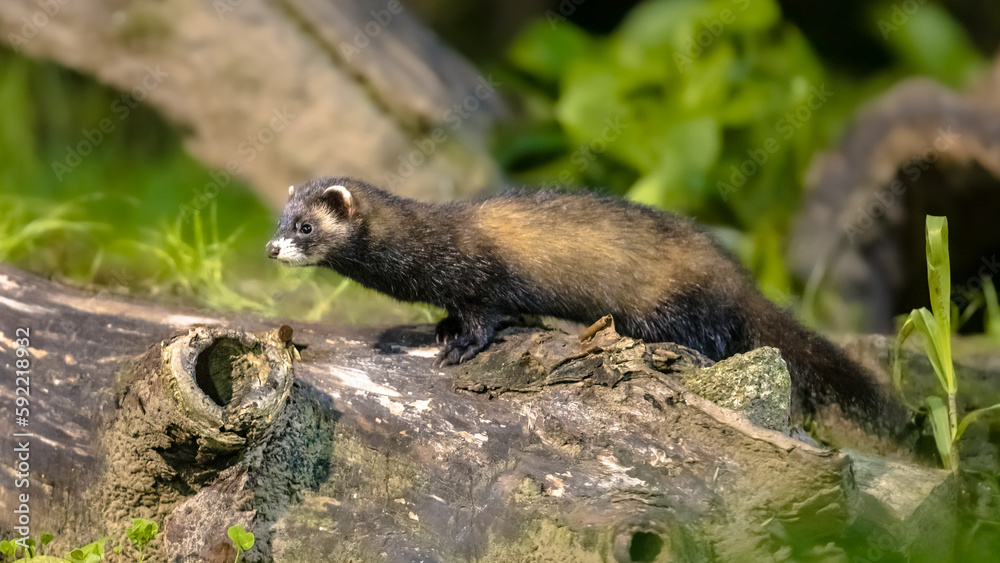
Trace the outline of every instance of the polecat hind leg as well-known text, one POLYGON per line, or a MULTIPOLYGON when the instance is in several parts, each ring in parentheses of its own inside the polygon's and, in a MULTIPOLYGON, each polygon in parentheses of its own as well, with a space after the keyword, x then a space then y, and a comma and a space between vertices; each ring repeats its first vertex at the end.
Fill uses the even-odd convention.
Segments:
POLYGON ((445 328, 450 329, 456 324, 460 325, 461 329, 454 337, 446 341, 444 348, 438 355, 435 365, 443 367, 449 365, 458 364, 473 358, 488 346, 496 331, 500 316, 495 314, 476 314, 464 313, 460 315, 450 315, 438 325, 440 330, 442 322, 448 321, 445 328))

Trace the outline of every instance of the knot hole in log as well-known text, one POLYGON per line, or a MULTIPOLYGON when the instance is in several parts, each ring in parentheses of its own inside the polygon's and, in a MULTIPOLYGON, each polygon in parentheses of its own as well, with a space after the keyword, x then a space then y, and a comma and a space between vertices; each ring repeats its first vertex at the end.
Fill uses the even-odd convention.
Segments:
POLYGON ((664 545, 664 541, 658 534, 651 532, 640 532, 633 533, 629 548, 629 556, 632 563, 650 563, 656 561, 663 549, 664 545))
MULTIPOLYGON (((198 355, 195 367, 196 381, 199 388, 216 404, 223 407, 229 405, 233 397, 234 371, 244 371, 259 363, 262 359, 260 346, 249 347, 234 339, 228 338, 220 338, 215 341, 198 355)), ((245 373, 241 373, 239 378, 244 380, 245 373)))
MULTIPOLYGON (((246 476, 257 478, 263 474, 246 461, 253 451, 262 451, 277 434, 294 443, 286 434, 294 379, 293 360, 298 358, 288 327, 258 334, 197 326, 187 332, 148 349, 142 359, 121 371, 123 393, 102 438, 105 455, 103 486, 96 500, 104 506, 104 526, 111 530, 117 522, 139 515, 163 521, 173 506, 229 474, 229 490, 241 488, 246 476), (156 505, 155 512, 145 509, 156 505)), ((252 503, 252 492, 234 499, 234 510, 252 503)))
POLYGON ((707 555, 702 546, 692 540, 687 530, 677 522, 669 511, 657 509, 643 509, 641 515, 627 518, 618 525, 613 537, 613 550, 614 560, 618 563, 663 563, 683 561, 705 561, 707 555))

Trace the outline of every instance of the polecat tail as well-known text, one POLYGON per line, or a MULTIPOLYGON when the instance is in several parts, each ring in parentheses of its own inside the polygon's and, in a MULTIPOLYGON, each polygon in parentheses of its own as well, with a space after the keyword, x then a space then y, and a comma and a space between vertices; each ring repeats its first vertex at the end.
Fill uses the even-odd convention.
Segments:
POLYGON ((760 314, 760 332, 756 336, 758 346, 764 345, 777 347, 788 365, 793 384, 792 413, 795 418, 809 419, 825 407, 838 407, 848 419, 867 431, 883 437, 899 438, 909 420, 909 413, 887 385, 882 383, 867 369, 850 359, 842 349, 818 334, 802 326, 786 312, 767 302, 765 311, 760 314))

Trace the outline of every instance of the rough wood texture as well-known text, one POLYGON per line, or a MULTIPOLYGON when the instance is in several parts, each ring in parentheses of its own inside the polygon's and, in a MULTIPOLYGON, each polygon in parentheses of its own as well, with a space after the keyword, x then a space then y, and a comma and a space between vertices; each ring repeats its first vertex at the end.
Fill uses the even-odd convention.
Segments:
MULTIPOLYGON (((439 201, 493 186, 498 175, 485 147, 486 130, 504 106, 488 77, 481 77, 459 56, 443 45, 413 17, 406 2, 367 0, 79 0, 11 0, 0 3, 0 41, 28 55, 50 59, 117 88, 129 95, 160 110, 183 134, 190 152, 219 171, 239 170, 275 207, 285 203, 287 185, 322 175, 349 175, 387 186, 386 173, 399 175, 395 192, 439 201)), ((111 106, 106 115, 113 124, 123 117, 111 106)), ((206 190, 201 186, 191 186, 193 197, 206 190)))
MULTIPOLYGON (((926 267, 924 251, 924 217, 928 214, 949 216, 952 273, 956 292, 979 287, 979 275, 1000 275, 1000 230, 993 227, 1000 198, 1000 60, 977 87, 966 93, 957 93, 928 79, 912 79, 901 83, 860 110, 837 146, 817 158, 809 175, 807 199, 790 242, 790 264, 799 276, 815 285, 825 278, 847 303, 859 305, 870 325, 862 329, 871 332, 893 332, 893 316, 927 304, 926 267)), ((857 321, 836 313, 848 309, 839 303, 824 311, 848 328, 857 321)))
MULTIPOLYGON (((614 561, 799 560, 837 553, 836 539, 847 533, 859 507, 881 505, 894 487, 910 487, 919 478, 930 492, 944 479, 938 471, 905 471, 906 482, 894 482, 879 470, 853 472, 850 458, 750 424, 745 417, 690 393, 669 372, 673 369, 698 369, 701 359, 683 350, 620 339, 608 327, 570 355, 581 369, 571 376, 558 360, 532 384, 488 394, 489 355, 480 362, 481 372, 433 369, 433 327, 423 326, 377 331, 294 323, 293 342, 301 349, 288 406, 275 419, 274 437, 263 446, 241 449, 230 466, 194 463, 187 471, 218 470, 215 480, 199 473, 156 503, 137 495, 132 516, 167 516, 156 550, 159 561, 165 548, 181 561, 231 561, 224 530, 231 523, 252 524, 261 542, 249 555, 249 561, 614 561), (874 488, 856 475, 882 479, 874 488), (455 385, 483 392, 456 391, 455 385)), ((198 313, 88 295, 0 265, 0 352, 9 371, 14 328, 31 327, 32 373, 31 433, 32 529, 56 532, 59 550, 89 541, 106 531, 91 491, 118 468, 105 468, 102 442, 120 418, 139 412, 134 392, 151 393, 161 343, 177 342, 176 334, 198 324, 223 330, 272 331, 282 323, 198 313)), ((920 502, 906 502, 873 525, 899 524, 920 502)), ((160 444, 149 448, 164 459, 200 454, 160 444)), ((13 447, 9 431, 0 438, 0 462, 9 469, 13 447)), ((0 480, 0 504, 13 506, 12 479, 0 480)), ((149 424, 118 424, 119 429, 155 428, 163 415, 151 416, 149 424)), ((501 342, 488 352, 496 359, 519 348, 501 342)), ((0 533, 10 533, 12 513, 0 513, 0 533)), ((12 397, 13 377, 0 378, 0 392, 12 397)), ((10 421, 10 402, 4 402, 0 416, 10 421)), ((163 439, 179 435, 167 424, 163 439)))

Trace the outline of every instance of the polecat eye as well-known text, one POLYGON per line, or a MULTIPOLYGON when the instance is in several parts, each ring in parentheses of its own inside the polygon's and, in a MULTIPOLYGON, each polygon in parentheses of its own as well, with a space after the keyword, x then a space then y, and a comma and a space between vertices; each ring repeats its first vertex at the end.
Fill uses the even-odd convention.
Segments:
POLYGON ((304 234, 308 234, 312 232, 312 228, 310 224, 303 224, 301 228, 300 227, 300 232, 304 234))

